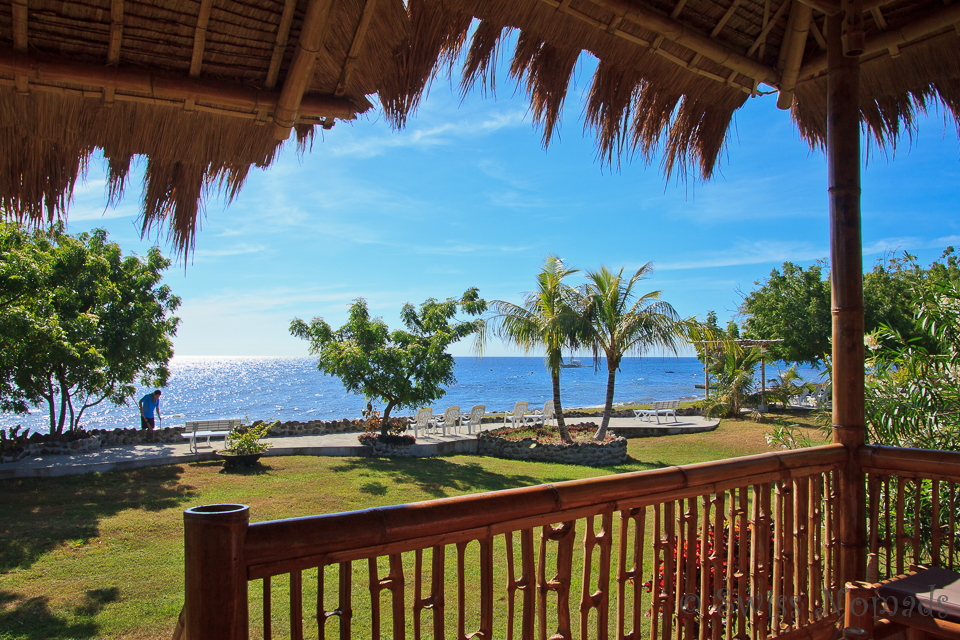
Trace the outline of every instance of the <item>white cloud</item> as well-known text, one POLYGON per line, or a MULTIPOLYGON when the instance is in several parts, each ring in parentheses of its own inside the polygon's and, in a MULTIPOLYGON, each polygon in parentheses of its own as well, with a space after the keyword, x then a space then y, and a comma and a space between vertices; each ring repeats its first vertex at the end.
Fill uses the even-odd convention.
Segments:
POLYGON ((454 139, 488 134, 504 128, 519 125, 523 119, 523 111, 488 113, 485 119, 478 122, 464 119, 444 123, 428 128, 416 128, 400 132, 389 132, 385 135, 371 136, 362 138, 328 143, 329 154, 336 156, 353 156, 361 158, 369 158, 383 154, 389 149, 413 147, 426 148, 434 146, 451 144, 454 139))
POLYGON ((816 247, 809 243, 793 243, 764 240, 751 242, 739 241, 734 248, 720 251, 711 250, 702 257, 670 262, 655 262, 656 270, 661 271, 721 267, 769 263, 781 263, 786 261, 801 262, 820 259, 828 256, 828 249, 816 247))

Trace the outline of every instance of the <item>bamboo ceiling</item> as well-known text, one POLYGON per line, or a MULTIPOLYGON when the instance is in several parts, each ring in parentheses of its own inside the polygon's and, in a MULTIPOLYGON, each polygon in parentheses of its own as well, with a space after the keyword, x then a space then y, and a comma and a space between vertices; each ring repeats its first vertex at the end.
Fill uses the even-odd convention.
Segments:
MULTIPOLYGON (((825 15, 840 12, 839 0, 406 0, 321 0, 4 0, 0 19, 0 203, 7 217, 39 224, 62 216, 76 180, 93 151, 100 148, 109 162, 110 196, 119 196, 133 156, 148 156, 144 193, 144 228, 161 223, 181 251, 192 245, 203 191, 217 187, 233 198, 252 165, 267 167, 293 128, 301 145, 309 143, 315 126, 328 126, 371 108, 367 97, 377 93, 390 122, 402 127, 436 71, 462 59, 462 91, 493 87, 497 56, 509 55, 511 75, 529 92, 534 120, 542 126, 545 145, 553 135, 578 57, 586 50, 599 60, 584 109, 586 125, 597 137, 599 157, 611 163, 636 155, 647 161, 662 153, 664 171, 711 177, 734 113, 752 95, 778 91, 778 107, 791 109, 799 130, 812 146, 823 146, 826 134, 825 15)), ((879 143, 892 145, 911 127, 918 111, 937 105, 956 117, 960 112, 960 3, 947 0, 860 0, 862 21, 851 20, 848 54, 861 53, 862 122, 879 143)), ((845 0, 846 15, 858 15, 855 3, 845 0)))

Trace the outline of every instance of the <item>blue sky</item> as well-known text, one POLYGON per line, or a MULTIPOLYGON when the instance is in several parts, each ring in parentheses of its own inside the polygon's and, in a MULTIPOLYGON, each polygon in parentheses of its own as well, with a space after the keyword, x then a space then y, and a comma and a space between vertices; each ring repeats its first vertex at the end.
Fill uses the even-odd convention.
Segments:
MULTIPOLYGON (((524 97, 503 74, 496 98, 471 94, 463 104, 447 79, 438 79, 405 130, 396 133, 377 111, 318 135, 311 152, 299 159, 291 141, 268 171, 252 170, 241 195, 227 208, 217 199, 209 200, 193 256, 172 266, 165 280, 183 300, 175 346, 177 355, 307 355, 307 344, 288 335, 291 318, 321 316, 336 327, 343 323, 351 300, 364 296, 374 312, 396 327, 403 303, 455 296, 476 285, 484 298, 519 302, 546 255, 554 252, 570 265, 586 270, 604 265, 632 270, 651 260, 656 270, 642 290, 662 289, 662 296, 684 316, 716 311, 722 322, 735 315, 742 296, 786 260, 807 264, 828 255, 826 162, 800 139, 787 113, 775 108, 776 95, 753 98, 736 115, 720 167, 711 183, 663 181, 658 158, 650 167, 637 160, 614 171, 596 161, 593 137, 583 132, 581 93, 589 87, 591 67, 585 60, 566 103, 559 135, 544 152, 524 97)), ((863 175, 864 264, 869 266, 886 251, 908 250, 928 264, 949 244, 960 244, 960 157, 955 122, 938 111, 921 120, 919 128, 890 159, 873 149, 863 175)), ((107 210, 102 167, 94 161, 69 208, 68 230, 73 233, 103 226, 126 252, 144 253, 153 242, 170 251, 163 236, 140 240, 141 171, 129 181, 125 200, 107 210)), ((495 341, 488 346, 487 355, 518 355, 495 341)), ((471 353, 466 342, 453 348, 455 356, 471 353)))

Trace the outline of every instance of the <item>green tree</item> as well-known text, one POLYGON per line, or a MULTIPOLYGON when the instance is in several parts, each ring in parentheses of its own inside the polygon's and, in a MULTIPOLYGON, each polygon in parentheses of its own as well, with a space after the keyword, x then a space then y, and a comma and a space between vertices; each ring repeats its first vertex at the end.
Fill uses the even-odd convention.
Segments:
POLYGON ((710 379, 715 382, 716 390, 705 402, 705 413, 709 416, 718 415, 722 417, 739 418, 745 400, 753 386, 755 371, 760 361, 759 349, 751 348, 740 349, 735 343, 715 344, 709 355, 710 379))
POLYGON ((86 410, 107 400, 122 406, 136 393, 136 381, 149 386, 164 386, 169 376, 168 363, 173 354, 172 340, 180 319, 172 316, 181 302, 161 280, 163 272, 171 263, 153 247, 146 257, 123 256, 119 245, 108 242, 105 230, 73 236, 63 233, 62 227, 29 233, 12 225, 0 226, 0 348, 0 390, 4 395, 0 409, 22 413, 28 404, 48 406, 51 433, 62 433, 65 426, 75 431, 86 410))
POLYGON ((574 308, 577 293, 563 280, 578 270, 564 266, 561 259, 549 254, 537 277, 537 290, 524 294, 523 306, 499 300, 490 302, 495 314, 488 322, 490 331, 498 337, 527 351, 539 347, 544 347, 546 364, 551 376, 554 406, 559 434, 564 443, 573 443, 565 424, 560 397, 560 374, 563 349, 577 347, 583 327, 581 317, 574 308))
MULTIPOLYGON (((788 261, 780 270, 774 269, 768 279, 745 297, 739 311, 744 318, 743 337, 758 339, 783 339, 781 343, 769 347, 769 352, 775 357, 789 362, 806 363, 816 366, 823 364, 824 356, 829 353, 832 322, 830 284, 824 280, 820 262, 806 270, 788 261)), ((915 257, 907 253, 884 256, 864 275, 863 282, 865 331, 871 334, 883 325, 905 339, 929 340, 930 336, 917 324, 916 311, 920 293, 927 283, 960 282, 960 268, 953 247, 949 247, 927 269, 918 264, 915 257)))
POLYGON ((743 337, 750 339, 783 339, 767 348, 772 356, 789 362, 806 363, 816 366, 822 363, 824 356, 830 352, 830 340, 832 328, 831 311, 831 297, 829 283, 824 280, 820 262, 805 270, 801 267, 790 262, 785 262, 781 270, 773 269, 767 281, 762 284, 758 281, 759 288, 747 295, 740 307, 740 312, 745 318, 742 328, 743 337))
POLYGON ((459 301, 451 298, 443 301, 428 298, 418 309, 408 303, 402 308, 401 317, 407 330, 390 331, 383 319, 370 317, 366 301, 359 298, 351 305, 348 323, 335 331, 321 318, 313 318, 309 324, 297 317, 290 324, 290 333, 310 342, 310 354, 318 356, 318 368, 326 374, 340 378, 345 390, 386 402, 381 421, 381 434, 388 435, 390 414, 395 407, 412 408, 435 401, 446 393, 444 387, 454 383, 454 358, 446 352, 448 346, 480 330, 484 327, 482 319, 455 321, 458 305, 461 311, 471 316, 480 316, 486 309, 486 303, 480 298, 476 287, 466 291, 459 301))
POLYGON ((603 417, 595 438, 602 441, 606 436, 613 404, 616 375, 623 357, 629 353, 641 354, 648 348, 659 347, 676 354, 681 343, 687 340, 691 331, 699 331, 699 323, 690 319, 681 319, 670 304, 660 299, 661 291, 651 291, 638 296, 634 291, 635 285, 653 271, 652 262, 641 266, 629 279, 624 278, 622 267, 616 275, 605 266, 587 273, 588 282, 580 292, 585 332, 581 340, 592 348, 595 368, 599 368, 601 358, 605 356, 607 369, 607 384, 603 417))

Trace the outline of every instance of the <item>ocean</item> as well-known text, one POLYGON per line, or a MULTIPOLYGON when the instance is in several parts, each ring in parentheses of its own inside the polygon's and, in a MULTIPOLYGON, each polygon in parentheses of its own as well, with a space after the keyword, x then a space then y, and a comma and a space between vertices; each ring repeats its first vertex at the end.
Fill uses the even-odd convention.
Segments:
MULTIPOLYGON (((161 399, 162 427, 181 426, 185 420, 229 418, 298 421, 358 418, 367 400, 345 391, 338 378, 323 375, 317 368, 315 357, 231 357, 177 356, 171 362, 171 377, 161 399)), ((461 357, 456 359, 456 383, 447 388, 445 396, 432 404, 435 412, 441 412, 448 406, 459 405, 464 412, 476 404, 484 404, 489 413, 511 409, 516 401, 527 400, 532 410, 553 397, 550 379, 542 357, 461 357)), ((624 358, 617 379, 614 402, 625 403, 675 399, 688 400, 702 397, 703 390, 694 388, 704 380, 702 365, 696 358, 624 358)), ((564 368, 561 374, 561 396, 564 408, 602 405, 605 397, 607 375, 605 361, 596 372, 591 359, 584 357, 580 368, 564 368)), ((87 429, 139 428, 137 401, 151 389, 141 388, 127 407, 105 403, 85 411, 80 423, 87 429)), ((0 429, 20 425, 33 431, 47 432, 50 424, 45 406, 33 408, 29 415, 0 414, 0 429)), ((819 381, 819 372, 804 368, 799 371, 806 380, 819 381)), ((777 374, 778 364, 767 364, 768 380, 777 374)), ((413 414, 411 409, 401 409, 398 414, 413 414)))

